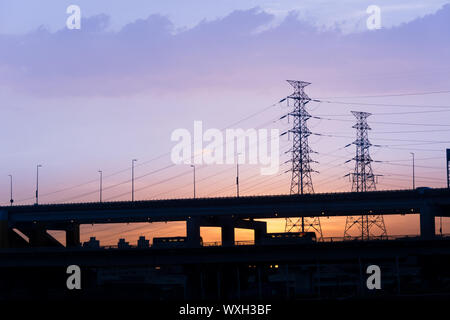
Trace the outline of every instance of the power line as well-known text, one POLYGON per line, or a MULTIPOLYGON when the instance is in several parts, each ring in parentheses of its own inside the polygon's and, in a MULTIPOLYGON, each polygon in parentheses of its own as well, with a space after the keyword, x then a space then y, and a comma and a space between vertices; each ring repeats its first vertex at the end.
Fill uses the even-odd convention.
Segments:
MULTIPOLYGON (((375 162, 383 163, 388 165, 399 166, 410 167, 413 165, 409 164, 404 164, 392 163, 388 161, 377 161, 375 162)), ((433 166, 426 166, 416 165, 414 166, 419 168, 436 169, 444 169, 446 168, 441 168, 433 166)))
POLYGON ((315 185, 320 186, 321 186, 325 184, 329 184, 331 182, 337 181, 342 179, 344 178, 343 174, 338 174, 340 175, 334 175, 327 178, 321 181, 320 181, 315 185))
MULTIPOLYGON (((321 103, 356 104, 374 106, 392 106, 405 107, 428 108, 438 108, 443 109, 450 108, 449 106, 415 105, 393 104, 361 103, 334 101, 309 100, 321 103)), ((410 150, 403 148, 394 148, 397 146, 402 146, 426 144, 431 144, 450 143, 450 141, 416 140, 394 139, 387 139, 377 138, 381 140, 409 142, 419 142, 414 144, 383 145, 383 147, 400 150, 410 150)), ((362 96, 348 97, 347 98, 360 98, 385 97, 422 95, 431 94, 450 93, 450 91, 430 91, 428 92, 404 93, 385 95, 362 96)), ((96 183, 99 179, 94 179, 81 183, 42 194, 41 197, 43 197, 76 189, 89 184, 96 183)), ((286 100, 288 98, 284 98, 280 101, 255 112, 229 125, 228 127, 236 125, 254 117, 264 112, 286 100)), ((430 124, 390 122, 372 122, 374 123, 398 125, 421 126, 432 126, 449 127, 450 124, 430 124)), ((409 114, 420 113, 450 112, 450 110, 428 110, 426 111, 415 111, 387 113, 375 113, 374 115, 409 114)), ((394 131, 378 132, 379 134, 386 133, 406 133, 429 132, 439 132, 450 131, 445 129, 442 130, 434 129, 433 130, 411 131, 394 131)), ((167 152, 136 165, 136 167, 144 165, 160 159, 170 154, 172 152, 167 152)), ((174 164, 150 172, 141 176, 137 177, 137 179, 165 170, 174 166, 174 164)), ((352 120, 340 119, 336 119, 328 118, 323 115, 311 118, 320 120, 347 121, 352 120)), ((128 168, 120 170, 104 176, 104 178, 111 177, 130 170, 129 166, 128 168)), ((99 192, 96 190, 94 191, 85 193, 69 198, 69 200, 76 199, 99 192)), ((108 190, 132 181, 127 180, 106 187, 104 190, 108 190)), ((326 134, 315 134, 320 137, 324 136, 328 137, 349 138, 348 136, 342 136, 326 134)), ((431 149, 413 149, 419 151, 433 151, 440 152, 443 150, 431 149)), ((21 202, 34 199, 33 197, 17 200, 17 202, 21 202)), ((394 165, 393 161, 380 161, 378 162, 394 165)), ((162 183, 161 182, 151 184, 150 186, 156 185, 162 183)), ((329 115, 332 116, 349 116, 347 115, 329 115)), ((421 166, 425 168, 432 168, 434 167, 421 166)), ((335 97, 338 98, 345 98, 347 97, 335 97)), ((277 121, 268 121, 272 123, 277 121)), ((326 171, 330 168, 328 168, 322 171, 326 171)), ((215 174, 212 177, 219 175, 215 174)), ((336 157, 336 155, 329 155, 336 157)), ((225 126, 222 130, 225 130, 225 126)))
MULTIPOLYGON (((450 132, 450 129, 435 129, 437 130, 431 129, 433 130, 413 130, 393 131, 378 131, 373 133, 372 135, 385 134, 394 134, 415 133, 422 133, 441 132, 450 132)), ((322 132, 322 134, 332 134, 330 135, 336 134, 340 134, 343 132, 322 132)))
MULTIPOLYGON (((414 123, 394 122, 386 122, 374 121, 371 123, 384 124, 402 125, 415 126, 430 126, 434 127, 439 126, 446 127, 450 127, 450 124, 432 124, 414 123)), ((351 120, 343 119, 335 119, 315 116, 311 118, 327 120, 332 121, 351 122, 353 122, 351 120)))
MULTIPOLYGON (((275 106, 281 102, 277 102, 245 117, 229 125, 222 128, 222 131, 229 127, 233 126, 251 118, 266 111, 275 106)), ((59 193, 72 190, 92 183, 97 182, 97 179, 78 184, 74 186, 64 188, 43 194, 40 196, 42 197, 59 193)), ((157 160, 171 154, 171 152, 167 152, 148 160, 140 163, 134 166, 139 167, 157 160)), ((72 197, 62 201, 64 202, 69 201, 93 194, 97 192, 97 191, 88 192, 72 197)), ((120 170, 110 174, 103 177, 105 179, 119 174, 130 170, 130 166, 128 168, 120 170)), ((103 190, 107 190, 130 182, 132 180, 128 180, 103 188, 103 190)), ((34 199, 34 197, 30 197, 17 200, 17 202, 22 202, 34 199)), ((272 120, 264 123, 262 126, 278 121, 279 119, 275 120, 272 120)), ((154 173, 153 171, 148 174, 140 176, 135 179, 136 180, 154 173)), ((175 165, 175 164, 164 168, 166 169, 175 165)))
MULTIPOLYGON (((415 114, 420 114, 427 113, 425 114, 432 113, 437 113, 450 112, 450 110, 446 109, 444 110, 439 110, 415 111, 395 112, 376 113, 372 113, 372 115, 376 116, 383 115, 396 115, 415 114)), ((333 116, 344 117, 348 117, 351 115, 345 114, 332 114, 328 115, 316 115, 319 116, 333 116)))
MULTIPOLYGON (((168 178, 162 180, 140 188, 136 189, 136 192, 138 192, 149 188, 153 186, 159 185, 161 184, 172 180, 188 174, 191 174, 191 170, 184 172, 168 178)), ((108 200, 116 199, 129 194, 129 192, 127 192, 107 198, 105 199, 108 200)))
MULTIPOLYGON (((417 176, 417 175, 414 177, 421 179, 425 179, 437 181, 443 181, 446 179, 440 178, 427 177, 421 176, 417 176)), ((405 177, 409 177, 411 176, 406 174, 392 173, 387 173, 389 174, 384 173, 381 175, 386 176, 398 176, 405 177)), ((409 179, 408 181, 410 181, 409 179)))
MULTIPOLYGON (((204 181, 222 174, 227 172, 231 170, 232 168, 234 171, 234 167, 228 167, 226 169, 205 177, 201 179, 197 180, 197 183, 204 181)), ((157 198, 159 195, 164 194, 178 190, 185 188, 191 185, 191 182, 190 182, 186 184, 177 188, 162 192, 154 196, 154 198, 157 198)), ((233 185, 225 188, 226 189, 235 186, 234 183, 233 185)), ((213 194, 214 194, 218 192, 214 192, 213 194)), ((270 178, 272 177, 267 177, 270 178)))
MULTIPOLYGON (((430 160, 441 159, 442 161, 443 157, 429 157, 427 158, 421 158, 415 159, 415 161, 430 160)), ((386 160, 382 162, 404 162, 408 161, 408 162, 412 160, 410 159, 402 159, 398 160, 386 160)))
MULTIPOLYGON (((214 174, 208 176, 204 178, 196 180, 197 184, 208 179, 218 176, 233 169, 234 171, 234 167, 229 167, 224 170, 218 172, 214 174)), ((190 183, 184 184, 184 185, 167 191, 161 192, 153 196, 154 199, 157 199, 157 197, 163 194, 164 194, 182 189, 192 185, 192 182, 188 182, 190 183)))
POLYGON ((409 96, 426 95, 437 94, 441 94, 450 93, 450 90, 444 90, 440 91, 433 91, 417 92, 403 93, 391 94, 371 95, 351 96, 326 97, 318 98, 319 99, 330 99, 339 98, 369 98, 390 97, 409 96))
MULTIPOLYGON (((389 138, 376 138, 376 140, 393 141, 412 142, 416 142, 426 144, 435 144, 446 143, 450 143, 450 141, 442 141, 428 140, 424 140, 404 139, 399 139, 393 138, 395 139, 389 138)), ((313 135, 324 136, 334 138, 351 138, 350 136, 334 135, 336 134, 330 135, 332 134, 326 134, 310 133, 313 135)))
POLYGON ((243 189, 242 192, 247 192, 261 186, 261 185, 265 185, 267 186, 266 182, 270 180, 271 182, 271 183, 267 185, 273 186, 271 185, 275 185, 273 184, 281 182, 286 183, 286 181, 284 180, 278 181, 277 179, 280 177, 286 179, 284 175, 286 173, 284 172, 280 173, 275 176, 272 176, 265 178, 249 187, 243 189))
MULTIPOLYGON (((153 183, 144 187, 140 188, 136 190, 138 192, 146 189, 153 186, 166 182, 185 175, 190 174, 190 171, 189 171, 164 180, 160 181, 156 183, 153 183)), ((110 200, 113 199, 129 194, 129 190, 128 192, 122 194, 107 198, 106 200, 110 200)), ((220 173, 218 173, 209 176, 200 180, 199 181, 199 182, 218 175, 220 173)), ((252 147, 259 142, 257 142, 250 145, 246 145, 246 151, 251 147, 252 147)), ((266 140, 271 141, 278 137, 279 136, 273 137, 268 136, 266 140)), ((261 125, 260 126, 260 127, 264 126, 269 123, 274 122, 271 120, 261 125)), ((161 193, 159 194, 164 194, 173 191, 173 188, 172 190, 161 193)), ((200 170, 206 168, 206 166, 204 166, 197 169, 200 170)), ((230 169, 229 168, 223 171, 224 172, 230 169)), ((137 178, 141 178, 143 176, 141 176, 137 178)), ((170 165, 173 166, 175 165, 170 165)))
MULTIPOLYGON (((203 181, 218 175, 230 170, 233 168, 228 168, 220 172, 209 176, 197 181, 199 182, 203 181)), ((246 145, 246 147, 245 151, 252 147, 256 144, 258 144, 258 142, 255 142, 255 143, 248 145, 246 145)), ((271 141, 277 138, 279 138, 278 136, 272 137, 268 136, 266 140, 267 141, 271 141)), ((207 167, 202 167, 198 169, 200 170, 205 168, 207 167)), ((167 192, 163 192, 162 194, 169 192, 171 191, 165 191, 167 192)), ((264 124, 260 126, 264 126, 266 124, 264 124)), ((269 121, 269 123, 271 122, 273 121, 269 121)), ((181 187, 184 188, 185 186, 181 187)), ((179 187, 178 189, 180 189, 179 187)), ((173 192, 173 189, 172 190, 173 192)))
POLYGON ((383 146, 390 149, 399 150, 417 151, 430 152, 443 152, 443 150, 441 149, 421 149, 413 148, 415 149, 407 148, 401 148, 395 147, 388 145, 383 146))
POLYGON ((416 108, 435 108, 446 109, 450 108, 450 106, 446 105, 425 105, 403 104, 396 104, 378 103, 374 103, 354 102, 336 101, 326 100, 322 100, 314 99, 314 101, 319 102, 333 104, 357 105, 371 106, 388 107, 395 107, 416 108))
MULTIPOLYGON (((157 169, 143 175, 137 177, 133 180, 138 180, 144 177, 163 171, 176 165, 174 164, 170 164, 170 165, 157 169)), ((66 202, 74 200, 89 195, 96 193, 97 193, 97 190, 94 191, 86 192, 82 194, 74 196, 62 201, 62 202, 66 202)), ((131 182, 131 179, 128 179, 128 180, 117 183, 103 188, 103 191, 108 190, 127 183, 131 182)), ((129 193, 130 192, 126 193, 129 194, 129 193)))
MULTIPOLYGON (((380 180, 388 179, 389 180, 401 181, 410 182, 410 179, 404 179, 391 177, 387 177, 383 176, 384 177, 380 180)), ((438 183, 440 182, 435 180, 431 180, 415 177, 417 181, 421 181, 433 183, 438 183)), ((441 183, 443 183, 442 180, 441 183)), ((382 183, 381 181, 380 183, 382 183)))

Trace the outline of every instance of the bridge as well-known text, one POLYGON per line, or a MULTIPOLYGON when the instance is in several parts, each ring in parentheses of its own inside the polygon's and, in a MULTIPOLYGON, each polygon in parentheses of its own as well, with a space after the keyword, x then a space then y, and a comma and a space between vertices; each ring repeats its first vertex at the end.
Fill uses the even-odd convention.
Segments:
POLYGON ((84 224, 182 221, 186 222, 186 232, 189 244, 195 246, 200 244, 200 226, 214 226, 222 228, 222 245, 234 245, 234 228, 246 228, 255 230, 255 244, 267 233, 266 223, 255 219, 298 217, 320 217, 380 214, 385 215, 395 215, 420 214, 420 230, 422 239, 432 239, 435 235, 435 216, 450 216, 450 189, 436 189, 420 188, 415 190, 383 191, 356 193, 340 193, 236 197, 160 200, 116 202, 31 205, 0 207, 0 248, 61 246, 46 230, 62 230, 66 232, 66 247, 78 246, 80 242, 80 225, 84 224), (16 230, 27 236, 30 241, 25 241, 16 230))

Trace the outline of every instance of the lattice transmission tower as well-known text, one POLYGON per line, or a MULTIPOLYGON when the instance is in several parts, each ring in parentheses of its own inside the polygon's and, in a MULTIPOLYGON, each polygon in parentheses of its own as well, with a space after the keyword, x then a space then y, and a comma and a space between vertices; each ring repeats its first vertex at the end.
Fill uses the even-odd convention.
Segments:
MULTIPOLYGON (((310 163, 314 162, 309 155, 313 152, 309 146, 308 139, 311 133, 307 126, 307 121, 311 116, 307 111, 305 107, 307 103, 311 100, 304 91, 304 88, 311 83, 302 81, 290 80, 286 81, 293 86, 294 91, 291 95, 287 97, 287 102, 289 106, 289 100, 293 101, 293 110, 287 114, 293 118, 293 127, 287 131, 293 136, 293 143, 291 151, 292 155, 292 166, 291 168, 292 176, 290 188, 290 194, 297 194, 314 193, 313 182, 312 184, 311 173, 315 171, 311 169, 310 163)), ((322 240, 323 236, 319 217, 309 218, 302 217, 293 219, 286 217, 285 228, 285 232, 305 232, 315 230, 318 234, 318 238, 322 240)))
MULTIPOLYGON (((372 114, 365 112, 361 112, 351 111, 358 121, 353 127, 357 130, 356 139, 353 143, 356 147, 356 154, 353 159, 355 162, 355 168, 353 173, 346 175, 351 177, 352 185, 352 192, 357 192, 376 191, 376 177, 373 173, 371 165, 372 159, 369 152, 371 144, 368 137, 368 131, 371 130, 367 122, 367 118, 372 114)), ((356 226, 360 232, 362 240, 368 240, 372 237, 376 236, 380 237, 387 236, 383 215, 379 215, 367 214, 369 215, 355 216, 347 216, 344 234, 344 238, 348 239, 352 237, 349 232, 349 231, 356 226), (378 233, 374 233, 377 229, 378 233)))

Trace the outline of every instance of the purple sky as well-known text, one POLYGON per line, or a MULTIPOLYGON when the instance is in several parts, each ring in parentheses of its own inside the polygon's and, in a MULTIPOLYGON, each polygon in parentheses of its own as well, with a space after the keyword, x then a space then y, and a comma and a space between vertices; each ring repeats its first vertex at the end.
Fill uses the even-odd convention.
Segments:
MULTIPOLYGON (((42 163, 40 185, 42 202, 97 200, 97 170, 103 169, 105 187, 124 182, 104 192, 104 199, 129 199, 130 159, 139 158, 136 176, 145 175, 170 164, 169 153, 174 143, 170 141, 170 133, 179 127, 192 130, 193 120, 201 120, 209 128, 223 128, 280 100, 292 91, 285 79, 295 79, 313 82, 307 89, 309 97, 346 103, 310 103, 310 113, 345 121, 309 120, 311 131, 339 137, 311 136, 311 147, 317 151, 315 168, 322 173, 313 177, 317 191, 348 191, 351 185, 342 176, 352 170, 352 163, 342 164, 354 154, 354 148, 341 148, 354 140, 353 118, 349 110, 367 111, 375 114, 368 119, 373 129, 370 136, 373 143, 392 147, 373 148, 373 159, 396 163, 374 163, 374 171, 386 176, 380 178, 379 189, 410 187, 410 152, 416 153, 418 185, 444 186, 444 148, 450 146, 450 110, 429 106, 450 106, 449 93, 402 96, 348 98, 348 96, 386 95, 450 90, 450 4, 435 12, 382 30, 347 33, 331 28, 324 30, 294 11, 280 18, 272 10, 254 9, 236 10, 217 18, 210 18, 182 30, 165 15, 153 14, 117 27, 109 16, 101 14, 83 19, 81 30, 39 28, 28 33, 0 35, 0 99, 2 112, 0 170, 0 203, 9 202, 9 173, 14 175, 14 199, 33 203, 36 164, 42 163), (411 122, 429 126, 410 126, 411 122), (152 162, 146 162, 161 155, 165 155, 152 162)), ((178 166, 137 179, 138 199, 191 196, 190 167, 178 166)), ((233 195, 234 169, 231 165, 201 168, 198 174, 200 195, 233 195)), ((288 192, 289 178, 288 174, 268 179, 254 175, 260 170, 254 166, 242 166, 243 194, 288 192)), ((288 110, 279 105, 239 124, 243 128, 254 128, 271 120, 276 120, 288 110)), ((278 121, 269 126, 283 130, 289 127, 288 122, 278 121)), ((281 139, 281 145, 288 149, 289 141, 281 139)))

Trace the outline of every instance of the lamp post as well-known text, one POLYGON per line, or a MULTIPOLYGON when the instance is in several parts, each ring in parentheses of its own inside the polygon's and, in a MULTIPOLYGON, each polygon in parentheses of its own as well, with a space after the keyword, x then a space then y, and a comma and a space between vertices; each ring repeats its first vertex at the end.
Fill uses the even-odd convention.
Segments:
POLYGON ((9 175, 10 179, 10 205, 12 206, 14 201, 13 198, 13 179, 11 174, 9 175))
POLYGON ((132 162, 132 202, 134 202, 134 165, 137 160, 138 159, 133 159, 132 162))
POLYGON ((102 170, 97 171, 99 172, 100 176, 100 181, 99 196, 99 201, 102 202, 102 170))
POLYGON ((240 153, 238 153, 237 155, 237 159, 236 176, 236 182, 237 194, 238 199, 239 197, 239 157, 240 153))
POLYGON ((193 178, 194 194, 194 200, 196 197, 196 169, 195 165, 191 165, 191 166, 193 169, 193 178))
POLYGON ((411 152, 410 154, 412 155, 413 170, 412 174, 413 174, 412 178, 413 190, 415 189, 415 154, 411 152))
POLYGON ((447 188, 450 188, 450 149, 446 149, 446 156, 447 164, 446 162, 447 166, 446 165, 447 172, 447 188))
POLYGON ((36 172, 36 196, 35 194, 36 198, 36 203, 34 204, 38 205, 39 193, 39 168, 43 166, 39 164, 38 164, 36 168, 37 169, 36 172))

